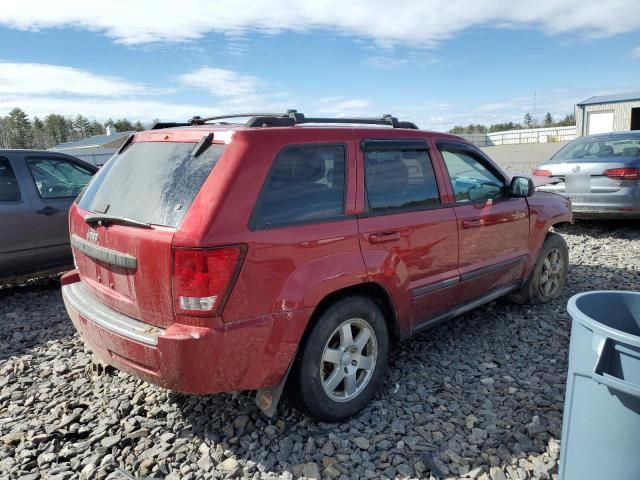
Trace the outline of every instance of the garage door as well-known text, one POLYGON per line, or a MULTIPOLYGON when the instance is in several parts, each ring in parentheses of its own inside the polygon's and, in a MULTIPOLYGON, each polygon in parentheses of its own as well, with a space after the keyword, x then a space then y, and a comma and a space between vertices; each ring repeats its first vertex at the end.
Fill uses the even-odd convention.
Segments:
POLYGON ((588 115, 588 134, 608 133, 613 131, 613 112, 590 112, 588 115))

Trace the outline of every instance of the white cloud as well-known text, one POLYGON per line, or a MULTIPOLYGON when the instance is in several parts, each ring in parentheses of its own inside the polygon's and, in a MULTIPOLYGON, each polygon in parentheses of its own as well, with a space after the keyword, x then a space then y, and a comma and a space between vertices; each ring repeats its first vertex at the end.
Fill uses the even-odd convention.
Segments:
POLYGON ((630 53, 632 58, 640 59, 640 45, 632 49, 630 53))
POLYGON ((610 0, 605 5, 599 0, 575 0, 531 2, 526 0, 408 0, 393 2, 386 0, 355 0, 348 2, 341 0, 299 0, 293 5, 289 0, 216 0, 183 0, 178 5, 172 0, 137 1, 115 0, 109 3, 80 0, 34 0, 29 2, 5 1, 0 12, 0 24, 13 28, 34 30, 48 28, 70 26, 101 32, 123 44, 187 41, 197 39, 210 32, 240 35, 251 30, 273 34, 285 31, 304 31, 314 29, 328 29, 356 37, 372 39, 382 45, 402 45, 430 46, 456 33, 475 26, 503 28, 530 27, 551 34, 575 32, 588 37, 602 37, 640 29, 640 6, 636 0, 610 0))
POLYGON ((15 96, 11 97, 2 96, 0 100, 0 116, 6 115, 12 108, 19 107, 25 111, 31 118, 35 116, 43 117, 54 112, 67 117, 81 114, 89 118, 103 121, 109 118, 127 118, 133 121, 139 120, 146 122, 156 118, 166 121, 186 121, 195 115, 206 116, 221 114, 224 110, 218 107, 207 107, 200 105, 173 103, 161 101, 134 99, 78 98, 63 98, 44 96, 15 96))
POLYGON ((250 75, 244 75, 231 70, 219 68, 204 67, 197 70, 183 74, 178 77, 179 83, 184 86, 205 89, 213 96, 218 97, 231 97, 250 96, 255 95, 259 84, 258 78, 250 75))
POLYGON ((123 95, 140 94, 145 92, 144 86, 129 82, 119 77, 97 75, 87 71, 66 66, 31 63, 16 63, 0 61, 0 94, 6 95, 11 94, 37 95, 52 94, 68 94, 106 97, 123 95))
POLYGON ((409 63, 408 59, 392 56, 374 56, 366 59, 363 63, 365 65, 377 68, 388 69, 396 69, 404 66, 409 63))
POLYGON ((320 101, 320 106, 317 111, 322 114, 338 117, 348 117, 371 116, 370 102, 365 99, 356 99, 346 100, 342 97, 326 97, 320 101))

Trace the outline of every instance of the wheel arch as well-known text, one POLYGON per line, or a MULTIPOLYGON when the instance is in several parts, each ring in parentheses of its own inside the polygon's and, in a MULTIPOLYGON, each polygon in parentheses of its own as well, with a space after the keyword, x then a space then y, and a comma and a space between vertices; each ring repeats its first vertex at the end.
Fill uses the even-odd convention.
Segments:
POLYGON ((384 315, 391 339, 396 340, 401 338, 396 308, 391 296, 384 286, 374 282, 365 282, 346 287, 332 292, 325 296, 317 305, 311 315, 302 337, 301 344, 305 339, 312 327, 329 307, 341 299, 351 296, 364 296, 370 298, 382 311, 384 315))

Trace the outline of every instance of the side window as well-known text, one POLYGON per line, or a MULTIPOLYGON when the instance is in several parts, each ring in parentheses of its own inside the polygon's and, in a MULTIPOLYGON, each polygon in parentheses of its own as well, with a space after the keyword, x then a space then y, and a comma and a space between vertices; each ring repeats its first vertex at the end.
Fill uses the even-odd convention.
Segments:
POLYGON ((93 173, 89 170, 73 162, 60 158, 55 158, 28 158, 27 164, 41 198, 48 199, 71 197, 76 197, 92 177, 93 173))
POLYGON ((8 159, 0 156, 0 202, 12 202, 21 200, 21 196, 17 179, 13 169, 8 159))
POLYGON ((441 149, 442 154, 452 185, 456 203, 461 203, 493 199, 497 199, 505 196, 505 186, 503 180, 495 175, 481 163, 479 159, 463 151, 441 149))
POLYGON ((261 191, 251 221, 253 227, 260 228, 341 217, 344 211, 346 151, 344 145, 300 145, 286 147, 277 155, 261 191))
POLYGON ((376 150, 365 152, 365 174, 366 192, 369 211, 376 213, 406 210, 416 210, 435 207, 440 205, 440 200, 438 187, 431 161, 426 150, 376 150))

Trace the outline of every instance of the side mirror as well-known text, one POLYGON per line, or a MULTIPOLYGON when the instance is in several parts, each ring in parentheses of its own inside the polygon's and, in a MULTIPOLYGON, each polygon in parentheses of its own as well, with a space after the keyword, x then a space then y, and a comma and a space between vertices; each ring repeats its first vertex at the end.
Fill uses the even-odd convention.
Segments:
POLYGON ((509 190, 509 195, 512 197, 528 197, 533 195, 535 191, 535 185, 532 179, 525 177, 521 176, 517 176, 512 178, 509 190))

